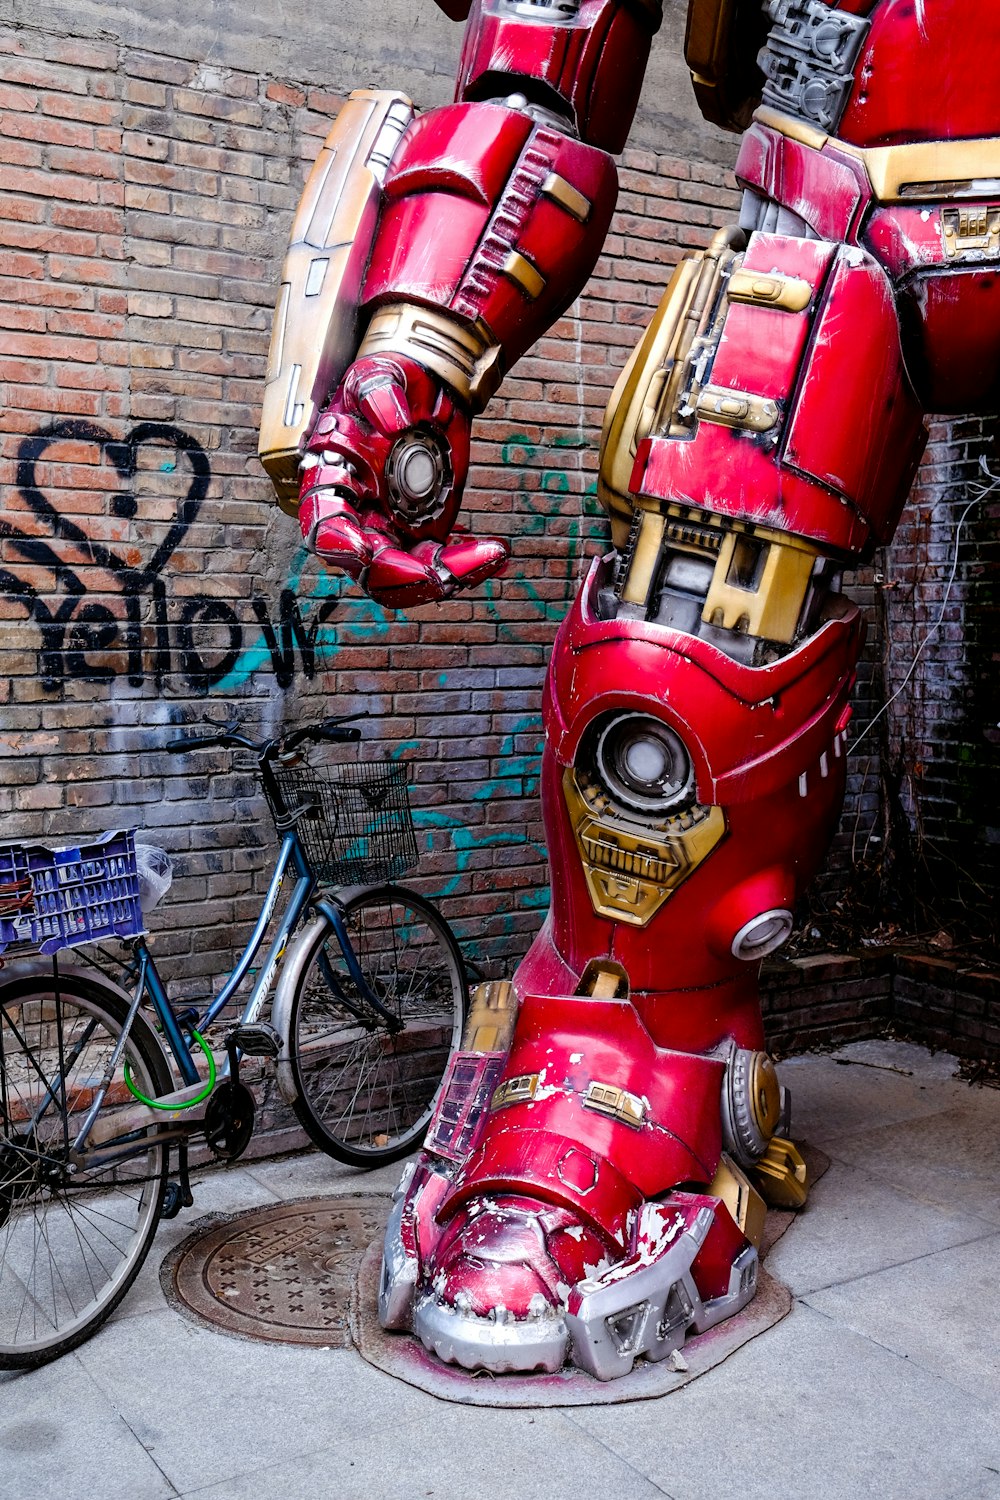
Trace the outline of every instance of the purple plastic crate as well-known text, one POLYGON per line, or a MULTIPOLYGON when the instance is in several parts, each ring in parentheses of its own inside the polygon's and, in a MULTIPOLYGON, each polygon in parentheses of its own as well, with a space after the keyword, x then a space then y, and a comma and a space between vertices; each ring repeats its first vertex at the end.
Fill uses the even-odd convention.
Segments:
POLYGON ((108 832, 81 846, 51 847, 39 844, 0 844, 0 954, 9 948, 52 954, 62 949, 104 939, 133 937, 144 931, 135 858, 134 830, 108 832))

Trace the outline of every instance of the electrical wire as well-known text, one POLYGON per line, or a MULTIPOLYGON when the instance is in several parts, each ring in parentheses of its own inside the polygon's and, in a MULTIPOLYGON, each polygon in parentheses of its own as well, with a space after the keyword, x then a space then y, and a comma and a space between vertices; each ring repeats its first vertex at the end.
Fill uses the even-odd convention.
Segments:
POLYGON ((925 648, 933 638, 944 621, 958 569, 961 535, 965 522, 971 511, 989 495, 1000 488, 1000 478, 991 474, 984 457, 980 457, 980 466, 991 482, 978 486, 978 492, 966 506, 958 521, 955 532, 954 555, 946 589, 939 615, 922 640, 900 685, 853 743, 849 753, 853 755, 861 743, 904 691, 912 677, 925 648))

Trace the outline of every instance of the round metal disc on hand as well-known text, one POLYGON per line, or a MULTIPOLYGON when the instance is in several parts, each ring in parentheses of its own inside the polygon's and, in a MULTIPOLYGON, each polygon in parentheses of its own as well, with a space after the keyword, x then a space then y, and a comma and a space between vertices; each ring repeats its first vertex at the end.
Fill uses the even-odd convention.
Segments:
POLYGON ((171 1252, 161 1267, 161 1283, 168 1300, 187 1316, 227 1333, 265 1341, 322 1347, 350 1347, 349 1319, 351 1292, 362 1257, 372 1242, 381 1239, 391 1206, 389 1196, 347 1195, 295 1200, 210 1219, 171 1252))

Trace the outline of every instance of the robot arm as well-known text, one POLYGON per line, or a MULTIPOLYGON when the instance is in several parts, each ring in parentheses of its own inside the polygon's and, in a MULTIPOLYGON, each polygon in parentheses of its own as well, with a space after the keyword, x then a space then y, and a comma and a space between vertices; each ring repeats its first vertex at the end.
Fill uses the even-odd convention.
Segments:
MULTIPOLYGON (((309 546, 391 608, 443 598, 503 567, 507 549, 498 539, 452 536, 467 473, 470 425, 511 365, 565 310, 589 278, 604 241, 616 199, 618 177, 609 152, 622 149, 635 111, 649 45, 660 20, 660 0, 454 0, 438 0, 450 16, 468 19, 455 103, 403 123, 401 96, 382 96, 384 119, 356 124, 352 141, 340 141, 336 125, 296 220, 272 347, 260 451, 286 508, 296 509, 309 546), (326 302, 322 329, 309 322, 326 302), (295 353, 308 342, 320 354, 295 353), (298 496, 290 480, 299 471, 298 496)), ((380 96, 352 96, 351 106, 380 96)))
POLYGON ((765 80, 757 58, 766 40, 774 5, 767 0, 690 0, 685 39, 685 59, 691 72, 697 102, 705 118, 727 130, 741 133, 750 123, 753 112, 760 102, 765 80))

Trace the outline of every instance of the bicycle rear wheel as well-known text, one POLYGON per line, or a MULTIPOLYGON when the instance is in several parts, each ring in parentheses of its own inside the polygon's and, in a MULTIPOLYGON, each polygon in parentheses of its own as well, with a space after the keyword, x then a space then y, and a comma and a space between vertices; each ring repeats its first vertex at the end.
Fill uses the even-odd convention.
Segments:
POLYGON ((295 1113, 314 1143, 337 1160, 363 1167, 393 1162, 408 1154, 422 1141, 450 1052, 460 1042, 467 990, 464 965, 451 929, 430 902, 403 887, 388 885, 363 890, 343 904, 345 927, 364 978, 389 1016, 382 1016, 366 1001, 352 977, 332 924, 322 916, 307 929, 300 941, 309 946, 301 978, 289 1008, 288 1041, 295 1113))
POLYGON ((74 1160, 71 1150, 123 1028, 128 1006, 114 990, 75 972, 38 973, 16 977, 0 987, 0 1369, 29 1369, 68 1352, 95 1331, 124 1296, 145 1259, 158 1222, 166 1181, 167 1151, 154 1126, 135 1133, 127 1146, 116 1143, 115 1115, 136 1103, 124 1081, 123 1064, 127 1061, 133 1081, 148 1095, 164 1094, 171 1087, 169 1069, 156 1035, 141 1015, 136 1016, 95 1126, 103 1141, 74 1160))

